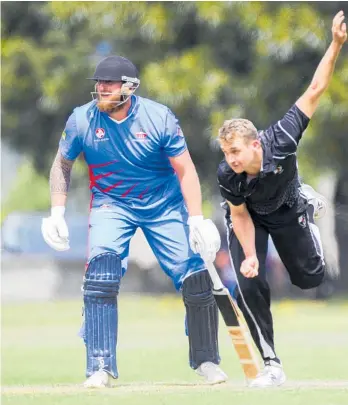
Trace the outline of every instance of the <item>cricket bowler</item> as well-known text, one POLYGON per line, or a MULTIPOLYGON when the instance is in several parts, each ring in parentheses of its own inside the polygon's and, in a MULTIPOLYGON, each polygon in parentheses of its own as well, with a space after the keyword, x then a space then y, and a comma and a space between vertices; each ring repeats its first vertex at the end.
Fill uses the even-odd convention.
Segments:
POLYGON ((275 350, 272 315, 270 308, 271 299, 269 286, 266 279, 265 263, 269 235, 273 240, 274 244, 289 274, 292 283, 302 289, 308 289, 319 286, 324 277, 325 265, 319 231, 313 219, 321 217, 325 210, 325 200, 308 185, 301 185, 299 179, 296 154, 299 142, 318 105, 320 98, 327 88, 334 70, 336 60, 347 38, 347 31, 344 14, 342 10, 333 18, 332 31, 332 41, 316 70, 310 85, 304 93, 280 120, 266 129, 258 131, 248 119, 236 119, 226 120, 219 131, 219 142, 225 158, 218 167, 218 181, 221 193, 225 201, 229 248, 232 261, 237 277, 236 295, 238 304, 244 315, 255 343, 264 361, 265 367, 250 384, 251 387, 271 387, 283 384, 286 378, 280 359, 275 350))

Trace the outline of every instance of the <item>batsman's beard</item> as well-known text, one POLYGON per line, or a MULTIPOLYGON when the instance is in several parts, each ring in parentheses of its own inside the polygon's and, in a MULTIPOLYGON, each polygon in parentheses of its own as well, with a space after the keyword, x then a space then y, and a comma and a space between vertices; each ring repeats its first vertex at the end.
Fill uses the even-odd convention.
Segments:
POLYGON ((119 94, 113 94, 113 95, 107 98, 108 99, 103 99, 102 96, 98 96, 97 106, 101 112, 111 113, 120 111, 125 107, 125 103, 123 101, 124 96, 119 94), (123 104, 118 104, 121 103, 123 104))

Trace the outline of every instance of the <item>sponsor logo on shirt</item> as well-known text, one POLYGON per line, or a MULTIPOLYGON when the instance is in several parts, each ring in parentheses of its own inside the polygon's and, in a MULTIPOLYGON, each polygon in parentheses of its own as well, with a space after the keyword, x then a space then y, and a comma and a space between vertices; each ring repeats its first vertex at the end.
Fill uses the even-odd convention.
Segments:
POLYGON ((148 135, 144 132, 142 131, 140 131, 136 133, 135 136, 136 138, 140 140, 144 140, 146 139, 148 135))
POLYGON ((63 140, 65 140, 67 135, 65 131, 63 131, 62 136, 61 136, 63 140))
POLYGON ((96 212, 99 212, 112 211, 112 209, 111 205, 107 204, 102 204, 98 209, 97 207, 96 212))

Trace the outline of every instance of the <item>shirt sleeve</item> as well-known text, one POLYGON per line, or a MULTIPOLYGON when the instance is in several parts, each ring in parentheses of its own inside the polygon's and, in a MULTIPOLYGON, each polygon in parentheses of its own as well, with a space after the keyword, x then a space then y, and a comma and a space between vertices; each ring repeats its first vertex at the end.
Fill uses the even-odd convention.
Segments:
POLYGON ((162 146, 167 156, 172 157, 178 156, 182 154, 187 148, 187 146, 184 135, 177 119, 173 113, 169 109, 167 116, 165 129, 165 133, 163 135, 162 146))
POLYGON ((310 120, 296 105, 293 105, 284 116, 284 117, 275 124, 263 131, 265 135, 273 146, 274 157, 284 158, 290 154, 297 152, 297 147, 303 133, 307 127, 310 120))
POLYGON ((65 159, 71 160, 75 160, 78 156, 82 150, 82 146, 77 129, 75 112, 73 112, 67 121, 65 128, 63 132, 59 143, 59 147, 60 151, 65 159))
POLYGON ((231 185, 227 184, 226 173, 225 175, 219 167, 217 175, 217 179, 220 191, 221 196, 232 204, 236 206, 238 206, 244 203, 245 203, 245 198, 235 190, 234 189, 233 185, 231 185))

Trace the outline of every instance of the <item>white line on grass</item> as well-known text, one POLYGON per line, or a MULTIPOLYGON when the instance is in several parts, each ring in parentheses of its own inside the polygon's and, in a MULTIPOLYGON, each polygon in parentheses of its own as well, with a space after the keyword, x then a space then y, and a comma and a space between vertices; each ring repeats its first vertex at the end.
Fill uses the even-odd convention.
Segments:
MULTIPOLYGON (((137 392, 173 392, 199 390, 211 391, 212 390, 229 390, 238 391, 250 389, 240 382, 228 381, 230 382, 217 385, 210 385, 202 383, 193 383, 177 382, 170 383, 165 382, 149 383, 145 382, 141 383, 117 384, 111 389, 102 389, 103 393, 112 395, 117 394, 137 392)), ((88 390, 79 385, 67 384, 59 384, 55 385, 50 385, 42 386, 38 385, 8 386, 3 386, 1 390, 4 395, 24 394, 45 394, 49 393, 56 394, 64 394, 80 392, 94 391, 90 389, 88 390)), ((283 386, 276 388, 280 390, 309 389, 323 389, 327 390, 339 388, 348 390, 348 381, 333 381, 307 380, 309 381, 287 381, 283 386)))

